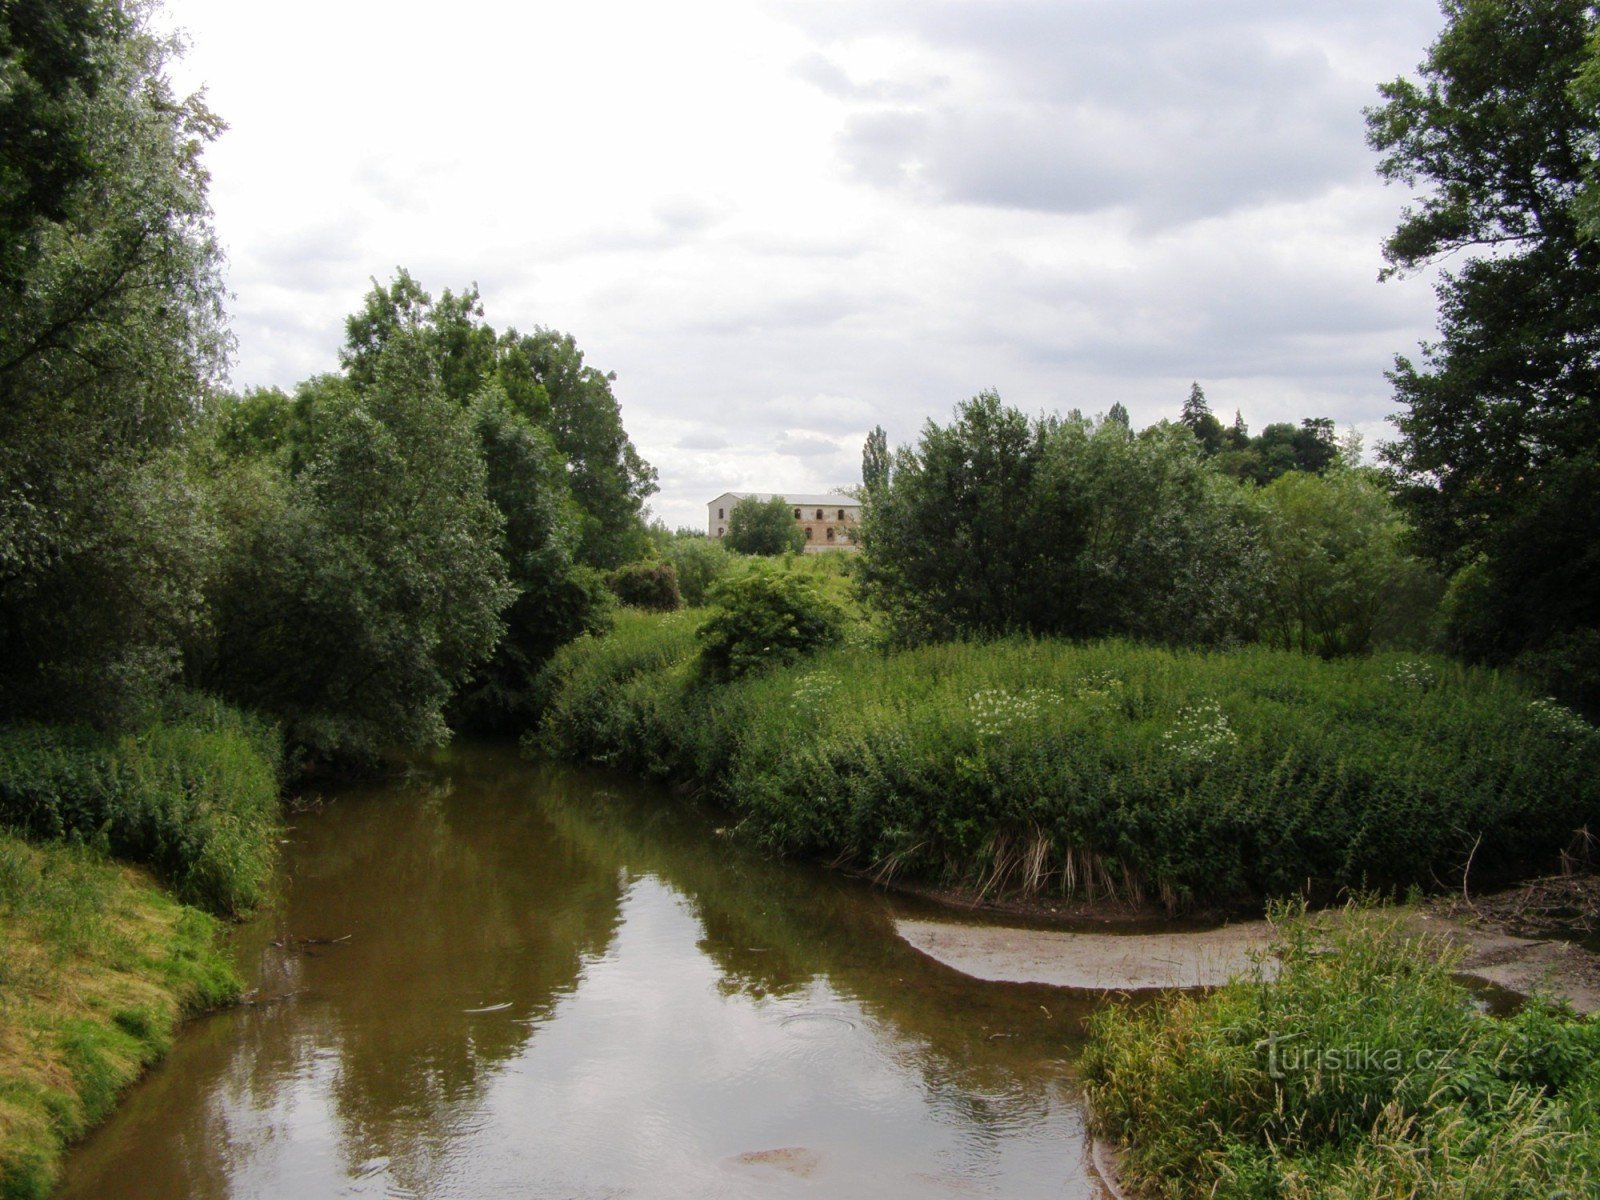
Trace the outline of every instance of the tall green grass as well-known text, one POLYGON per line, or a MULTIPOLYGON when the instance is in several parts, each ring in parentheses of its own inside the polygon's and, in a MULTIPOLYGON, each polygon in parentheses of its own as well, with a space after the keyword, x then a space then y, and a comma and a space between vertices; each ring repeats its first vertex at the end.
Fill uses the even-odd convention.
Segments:
POLYGON ((95 843, 122 858, 149 864, 169 880, 180 899, 220 913, 237 916, 260 900, 274 861, 279 823, 280 740, 275 728, 215 700, 191 696, 175 701, 165 716, 134 733, 108 734, 90 728, 24 724, 0 728, 0 824, 42 839, 73 837, 95 843))
POLYGON ((1313 923, 1298 915, 1283 925, 1276 979, 1263 972, 1198 998, 1186 996, 1140 1010, 1114 1004, 1095 1015, 1082 1065, 1094 1129, 1123 1147, 1119 1173, 1139 1195, 1247 1200, 1564 1197, 1600 1195, 1600 1021, 1536 1000, 1506 1021, 1485 1016, 1449 974, 1455 960, 1440 942, 1408 935, 1398 914, 1352 911, 1313 923))
POLYGON ((631 615, 606 638, 584 639, 559 653, 544 678, 549 702, 535 742, 558 756, 599 761, 658 777, 697 781, 740 815, 740 834, 778 852, 820 855, 870 869, 979 888, 1162 900, 1170 907, 1357 888, 1458 885, 1469 860, 1477 884, 1550 866, 1579 828, 1600 825, 1600 733, 1567 710, 1532 695, 1508 677, 1431 658, 1388 656, 1331 662, 1257 648, 1224 653, 1181 652, 1117 642, 1082 645, 1028 640, 933 646, 889 655, 852 647, 721 687, 696 682, 693 618, 631 615))
POLYGON ((174 1028, 184 1013, 217 1005, 237 994, 238 980, 219 947, 217 920, 169 899, 142 871, 109 862, 101 852, 83 844, 32 844, 0 830, 0 1200, 37 1200, 49 1194, 64 1147, 110 1113, 122 1089, 167 1049, 174 1028))

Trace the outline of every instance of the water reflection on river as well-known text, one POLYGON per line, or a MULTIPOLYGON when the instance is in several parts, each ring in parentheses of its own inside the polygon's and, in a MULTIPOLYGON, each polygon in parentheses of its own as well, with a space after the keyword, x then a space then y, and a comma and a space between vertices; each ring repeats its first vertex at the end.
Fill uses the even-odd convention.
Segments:
POLYGON ((401 1197, 1092 1196, 1068 1067, 1083 1010, 1068 992, 970 981, 909 950, 892 932, 888 898, 821 870, 771 864, 735 852, 678 798, 598 774, 523 763, 506 747, 454 749, 401 785, 344 790, 323 811, 294 819, 280 905, 238 933, 241 963, 262 1002, 195 1022, 112 1121, 72 1155, 62 1196, 76 1199, 401 1197))

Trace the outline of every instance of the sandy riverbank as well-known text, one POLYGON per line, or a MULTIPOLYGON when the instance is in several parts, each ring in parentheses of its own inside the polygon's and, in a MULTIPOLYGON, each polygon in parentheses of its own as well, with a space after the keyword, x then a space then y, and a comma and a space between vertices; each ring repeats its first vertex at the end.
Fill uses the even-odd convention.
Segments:
MULTIPOLYGON (((1121 933, 997 927, 918 918, 896 920, 897 931, 913 948, 969 976, 992 981, 1039 983, 1061 987, 1113 991, 1215 986, 1250 970, 1255 961, 1268 953, 1274 930, 1267 920, 1243 921, 1200 930, 1121 933)), ((1580 1012, 1600 1012, 1600 956, 1569 936, 1520 937, 1502 914, 1517 910, 1517 890, 1473 907, 1435 901, 1411 908, 1406 920, 1417 933, 1442 937, 1462 952, 1461 974, 1523 995, 1537 989, 1564 999, 1580 1012)))

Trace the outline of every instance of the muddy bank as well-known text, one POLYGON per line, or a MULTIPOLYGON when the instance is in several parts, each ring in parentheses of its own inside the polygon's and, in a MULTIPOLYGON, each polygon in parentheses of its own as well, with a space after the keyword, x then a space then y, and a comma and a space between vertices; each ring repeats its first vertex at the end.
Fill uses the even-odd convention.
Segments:
MULTIPOLYGON (((1118 933, 968 925, 919 918, 896 920, 897 931, 913 948, 966 975, 990 981, 1038 983, 1069 988, 1122 991, 1217 986, 1267 957, 1274 929, 1268 921, 1246 921, 1200 930, 1118 933)), ((1527 911, 1514 890, 1461 911, 1451 902, 1434 901, 1410 910, 1406 923, 1418 933, 1442 937, 1462 952, 1461 974, 1523 995, 1538 990, 1564 999, 1580 1012, 1600 1012, 1600 954, 1568 936, 1525 937, 1511 931, 1489 914, 1527 911)))
POLYGON ((896 920, 897 933, 916 949, 966 975, 990 981, 1040 983, 1059 987, 1113 991, 1217 986, 1252 968, 1253 956, 1263 954, 1271 941, 1271 926, 1265 921, 1246 922, 1208 930, 1125 934, 949 924, 925 920, 896 920))

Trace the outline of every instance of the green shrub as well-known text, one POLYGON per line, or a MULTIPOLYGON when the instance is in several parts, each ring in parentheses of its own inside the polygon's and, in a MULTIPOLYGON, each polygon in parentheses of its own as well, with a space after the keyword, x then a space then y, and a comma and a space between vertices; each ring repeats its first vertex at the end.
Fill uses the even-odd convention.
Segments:
POLYGON ((1122 1181, 1148 1196, 1262 1198, 1441 1196, 1499 1197, 1592 1195, 1600 1180, 1600 1120, 1594 1103, 1600 1078, 1600 1022, 1536 1000, 1506 1022, 1484 1015, 1450 973, 1455 961, 1439 942, 1408 936, 1398 914, 1352 911, 1314 922, 1296 916, 1281 926, 1276 978, 1263 971, 1202 997, 1186 996, 1147 1010, 1111 1005, 1094 1016, 1082 1067, 1096 1132, 1123 1144, 1122 1181))
POLYGON ((787 499, 780 495, 763 500, 747 497, 736 502, 728 514, 726 544, 732 550, 749 555, 776 556, 788 552, 799 553, 804 550, 806 539, 804 531, 797 525, 792 508, 787 499))
POLYGON ((675 569, 670 562, 639 562, 622 566, 607 576, 607 585, 622 604, 651 611, 666 612, 676 611, 683 605, 675 569))
POLYGON ((166 717, 135 733, 112 735, 81 727, 22 725, 0 727, 0 822, 38 838, 74 837, 103 843, 114 855, 150 865, 169 878, 181 899, 225 914, 239 914, 254 906, 262 896, 274 860, 278 828, 279 741, 276 729, 217 701, 192 696, 178 701, 166 717))
POLYGON ((1350 888, 1392 889, 1458 879, 1470 854, 1476 885, 1554 866, 1565 843, 1600 810, 1600 733, 1566 708, 1534 697, 1512 678, 1435 659, 1391 655, 1329 662, 1262 648, 1207 654, 1106 642, 1084 645, 1028 640, 930 646, 888 655, 846 646, 790 667, 712 683, 694 668, 692 628, 679 618, 636 615, 611 637, 583 639, 558 655, 548 688, 542 743, 550 752, 698 782, 739 813, 741 835, 779 853, 821 855, 875 870, 977 888, 1160 899, 1172 908, 1350 888))
POLYGON ((786 572, 759 572, 725 581, 713 592, 715 610, 697 633, 701 641, 700 673, 709 680, 726 682, 764 668, 789 665, 822 648, 837 644, 842 638, 845 614, 812 577, 786 572))
POLYGON ((687 606, 700 607, 707 603, 712 586, 728 569, 733 557, 719 541, 702 535, 674 537, 659 548, 662 559, 673 566, 683 601, 687 606))

